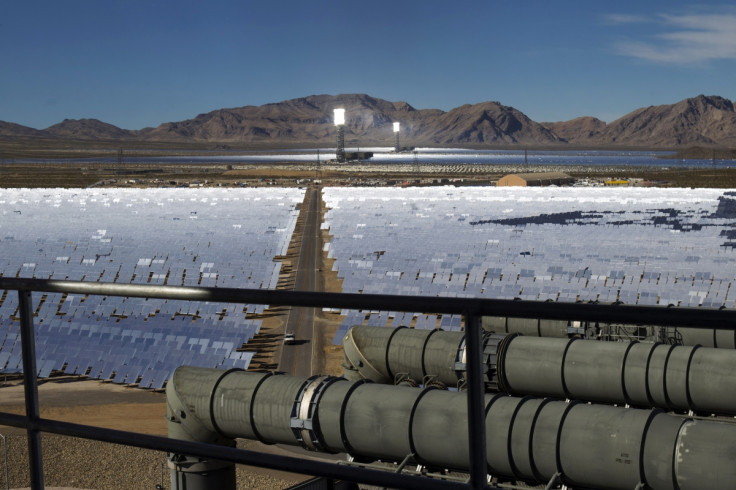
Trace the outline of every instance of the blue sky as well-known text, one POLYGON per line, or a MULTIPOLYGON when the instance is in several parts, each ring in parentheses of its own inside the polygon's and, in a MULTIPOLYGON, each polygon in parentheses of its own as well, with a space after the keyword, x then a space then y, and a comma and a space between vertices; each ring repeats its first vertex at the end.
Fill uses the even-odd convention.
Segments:
POLYGON ((599 2, 595 1, 427 0, 320 1, 84 0, 46 1, 28 0, 0 2, 0 119, 40 129, 70 118, 95 118, 129 130, 187 119, 215 109, 270 103, 315 94, 363 93, 393 101, 405 101, 415 107, 448 110, 463 104, 493 100, 517 108, 536 121, 562 121, 589 114, 609 122, 639 107, 671 103, 701 94, 736 98, 736 7, 726 2, 637 1, 599 2))

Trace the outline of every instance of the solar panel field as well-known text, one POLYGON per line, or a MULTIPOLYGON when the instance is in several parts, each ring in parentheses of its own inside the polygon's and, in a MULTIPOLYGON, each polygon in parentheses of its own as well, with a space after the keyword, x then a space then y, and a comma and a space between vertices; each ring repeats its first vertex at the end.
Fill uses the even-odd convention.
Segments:
MULTIPOLYGON (((116 283, 275 289, 281 264, 273 258, 286 252, 295 225, 304 191, 292 188, 273 189, 108 189, 86 190, 36 189, 0 190, 0 272, 3 276, 116 283)), ((264 305, 224 304, 136 298, 100 297, 37 293, 34 297, 39 376, 46 377, 55 370, 128 384, 137 382, 139 387, 161 388, 175 368, 182 364, 227 368, 247 368, 255 351, 241 347, 259 332, 264 305)), ((15 293, 0 296, 0 371, 7 373, 18 372, 22 369, 17 298, 15 293)))
MULTIPOLYGON (((736 214, 736 194, 718 189, 590 188, 539 188, 437 187, 400 189, 382 188, 361 192, 354 189, 326 188, 324 197, 328 211, 323 225, 333 237, 327 248, 345 292, 493 298, 567 302, 594 301, 646 305, 733 307, 736 299, 733 283, 736 277, 736 264, 734 218, 736 214)), ((460 329, 458 319, 385 312, 350 312, 334 339, 339 342, 349 325, 360 324, 368 314, 367 324, 411 325, 420 328, 460 329)))
MULTIPOLYGON (((736 194, 716 189, 419 187, 415 188, 325 188, 321 194, 327 211, 321 226, 331 237, 324 247, 345 292, 567 301, 593 301, 651 305, 733 307, 736 300, 732 285, 736 277, 735 243, 736 194)), ((0 191, 0 274, 7 277, 26 277, 141 284, 259 288, 275 288, 281 271, 277 257, 286 253, 305 193, 297 188, 211 189, 5 189, 0 191)), ((247 368, 256 349, 248 349, 248 341, 259 332, 264 305, 234 305, 149 299, 35 294, 39 376, 58 371, 160 389, 178 364, 247 368)), ((462 329, 460 317, 417 313, 342 311, 343 321, 333 340, 338 344, 348 327, 357 324, 462 329)), ((21 366, 17 295, 7 292, 0 296, 0 369, 6 373, 20 372, 21 366)))

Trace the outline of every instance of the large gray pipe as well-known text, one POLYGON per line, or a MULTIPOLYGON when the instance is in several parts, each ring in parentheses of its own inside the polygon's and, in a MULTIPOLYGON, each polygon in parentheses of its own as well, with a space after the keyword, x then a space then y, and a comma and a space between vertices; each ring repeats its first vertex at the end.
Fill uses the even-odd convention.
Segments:
POLYGON ((516 333, 528 336, 547 337, 568 338, 568 322, 560 320, 536 319, 504 317, 484 316, 481 321, 482 326, 484 330, 499 334, 510 333, 516 333))
MULTIPOLYGON (((487 386, 490 391, 500 391, 516 395, 534 395, 646 407, 657 407, 669 410, 735 415, 736 409, 736 350, 634 342, 599 342, 586 340, 531 337, 515 335, 497 336, 486 336, 484 357, 487 364, 487 386)), ((343 341, 345 377, 351 380, 369 379, 375 382, 391 384, 409 378, 416 384, 430 385, 435 382, 454 387, 463 381, 465 373, 464 332, 359 326, 349 330, 343 341)))
MULTIPOLYGON (((186 382, 176 382, 178 369, 166 385, 167 405, 168 437, 190 441, 234 446, 235 442, 232 438, 224 437, 208 423, 197 416, 201 411, 201 406, 210 402, 212 393, 206 390, 213 388, 225 371, 212 372, 215 370, 194 370, 186 372, 186 382), (204 386, 204 391, 199 389, 204 386)), ((236 483, 235 464, 228 463, 185 455, 169 453, 168 458, 168 466, 170 470, 171 490, 206 490, 212 488, 235 489, 236 483)))
MULTIPOLYGON (((484 330, 498 334, 509 334, 518 333, 526 336, 566 338, 576 335, 592 339, 607 331, 609 335, 615 336, 610 325, 602 324, 591 324, 569 325, 567 321, 556 320, 485 316, 482 320, 482 326, 484 330)), ((623 327, 630 331, 636 329, 642 329, 646 334, 641 336, 651 339, 660 339, 663 343, 691 346, 699 345, 705 347, 736 349, 736 330, 732 330, 708 328, 670 327, 664 328, 655 326, 643 327, 629 325, 623 327)))
MULTIPOLYGON (((257 439, 265 443, 291 444, 318 451, 347 453, 365 460, 401 461, 410 454, 417 463, 439 468, 468 470, 467 401, 465 392, 401 387, 362 382, 352 383, 335 377, 304 378, 180 366, 167 385, 169 430, 172 436, 227 443, 235 438, 257 439)), ((546 483, 558 474, 564 484, 589 488, 631 490, 641 483, 654 490, 731 489, 736 478, 736 424, 682 418, 657 411, 582 404, 528 397, 518 398, 500 394, 486 397, 486 434, 488 473, 502 480, 515 480, 546 483)), ((209 488, 233 488, 216 483, 209 488)))
POLYGON ((703 346, 710 347, 732 349, 736 349, 736 330, 712 329, 700 329, 679 327, 673 330, 674 341, 686 345, 694 345, 698 344, 703 346))

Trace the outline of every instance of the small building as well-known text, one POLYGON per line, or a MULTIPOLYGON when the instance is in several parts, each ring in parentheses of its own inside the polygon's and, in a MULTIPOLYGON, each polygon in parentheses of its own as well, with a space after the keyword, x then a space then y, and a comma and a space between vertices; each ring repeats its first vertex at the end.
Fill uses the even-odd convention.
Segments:
POLYGON ((357 151, 355 152, 345 152, 345 157, 347 161, 354 160, 368 160, 374 156, 374 152, 362 151, 357 151))
POLYGON ((608 180, 604 182, 605 187, 606 186, 629 186, 630 182, 628 180, 620 179, 611 179, 613 180, 608 180))
POLYGON ((572 185, 576 180, 563 172, 534 172, 530 173, 510 174, 503 177, 497 181, 497 186, 547 186, 554 185, 559 186, 572 185))

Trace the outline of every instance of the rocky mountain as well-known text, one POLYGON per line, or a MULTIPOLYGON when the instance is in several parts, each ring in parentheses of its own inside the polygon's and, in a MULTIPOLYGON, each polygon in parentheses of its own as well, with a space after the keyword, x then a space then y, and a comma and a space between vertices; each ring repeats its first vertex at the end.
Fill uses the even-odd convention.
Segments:
POLYGON ((2 121, 0 121, 0 136, 13 137, 34 138, 43 137, 44 133, 36 129, 13 123, 2 121))
POLYGON ((699 96, 684 100, 672 105, 652 106, 637 110, 607 125, 601 136, 601 140, 615 144, 665 146, 717 145, 728 146, 736 146, 736 113, 732 102, 719 96, 699 96))
POLYGON ((569 143, 580 143, 589 144, 600 139, 606 127, 606 123, 599 119, 588 116, 584 116, 569 121, 549 123, 542 123, 543 126, 569 143))
POLYGON ((732 102, 722 97, 701 95, 670 105, 652 106, 638 109, 608 124, 595 118, 583 117, 564 122, 542 123, 545 127, 569 143, 586 145, 611 146, 680 147, 699 146, 736 146, 736 113, 732 102))
POLYGON ((562 139, 546 128, 530 119, 525 115, 514 108, 505 106, 497 102, 485 102, 479 104, 462 106, 447 112, 436 112, 414 121, 409 128, 409 136, 422 143, 456 145, 470 144, 509 145, 520 144, 529 145, 562 143, 562 139))
POLYGON ((333 109, 340 106, 346 108, 346 126, 345 137, 347 146, 393 145, 392 122, 401 122, 401 144, 420 146, 511 146, 515 145, 536 146, 562 145, 667 147, 706 146, 736 146, 736 113, 732 102, 721 97, 702 95, 673 104, 641 108, 609 124, 592 117, 582 117, 562 122, 537 123, 516 109, 496 102, 486 102, 458 107, 447 112, 436 109, 416 109, 405 102, 392 102, 362 94, 344 94, 336 96, 317 95, 269 104, 217 110, 183 121, 166 123, 137 131, 124 130, 95 119, 67 120, 43 130, 38 130, 0 121, 0 137, 73 139, 126 140, 161 142, 191 142, 256 143, 268 145, 334 145, 333 109))
POLYGON ((127 139, 132 139, 136 137, 139 132, 121 129, 113 125, 94 119, 80 119, 78 120, 67 119, 44 130, 43 133, 49 137, 61 139, 106 139, 110 140, 127 139))
POLYGON ((515 109, 495 102, 467 105, 445 112, 438 110, 417 110, 405 102, 391 102, 361 94, 348 94, 335 96, 321 95, 289 100, 281 103, 217 110, 186 121, 163 124, 145 133, 147 139, 163 141, 196 140, 251 142, 285 141, 299 143, 332 143, 334 136, 333 109, 340 106, 346 108, 346 145, 353 141, 363 145, 372 144, 391 145, 393 140, 392 122, 401 121, 403 138, 415 145, 506 144, 546 144, 560 142, 559 138, 515 109))

